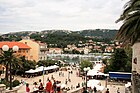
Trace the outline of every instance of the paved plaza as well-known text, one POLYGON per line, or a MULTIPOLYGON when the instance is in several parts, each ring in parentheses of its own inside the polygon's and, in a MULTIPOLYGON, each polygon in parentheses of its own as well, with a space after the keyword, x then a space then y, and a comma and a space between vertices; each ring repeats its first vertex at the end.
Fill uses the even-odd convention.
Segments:
MULTIPOLYGON (((61 81, 61 84, 65 84, 66 79, 68 79, 68 71, 60 71, 56 72, 50 73, 48 75, 44 75, 44 88, 46 85, 48 77, 50 79, 51 79, 51 75, 52 77, 52 74, 55 79, 56 80, 61 81), (59 72, 65 73, 64 74, 64 76, 59 76, 59 72)), ((69 76, 71 80, 71 82, 69 82, 66 84, 66 88, 68 88, 69 86, 70 90, 72 86, 73 88, 73 89, 69 91, 69 93, 74 90, 75 90, 77 85, 78 85, 79 82, 80 84, 81 89, 82 87, 82 82, 83 82, 85 81, 81 79, 83 78, 77 76, 76 74, 77 70, 73 70, 73 74, 70 74, 69 76)), ((31 91, 33 91, 33 82, 39 82, 39 80, 40 78, 43 82, 43 76, 36 76, 38 77, 27 78, 15 77, 16 79, 21 80, 21 79, 25 81, 27 83, 29 83, 29 88, 30 86, 31 91)), ((114 85, 107 85, 107 89, 108 87, 110 91, 110 93, 117 93, 118 86, 120 89, 120 93, 125 93, 125 88, 124 86, 114 85)), ((18 90, 18 93, 25 93, 25 88, 26 88, 25 84, 24 84, 20 86, 18 90)), ((101 82, 101 85, 105 87, 105 83, 106 81, 104 80, 99 81, 101 82)), ((101 93, 105 93, 106 87, 103 92, 101 93)))

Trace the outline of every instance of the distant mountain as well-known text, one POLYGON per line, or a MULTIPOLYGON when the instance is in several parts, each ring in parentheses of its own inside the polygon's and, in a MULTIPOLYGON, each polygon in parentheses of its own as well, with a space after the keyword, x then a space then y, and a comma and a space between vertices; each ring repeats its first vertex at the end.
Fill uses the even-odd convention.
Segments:
POLYGON ((29 36, 33 34, 37 34, 44 35, 49 34, 62 35, 60 36, 70 34, 75 34, 86 37, 97 38, 108 38, 113 39, 115 36, 117 32, 117 30, 103 29, 96 29, 94 30, 87 30, 77 31, 63 30, 45 30, 40 32, 38 31, 25 31, 17 32, 13 32, 6 34, 5 34, 2 36, 15 35, 19 37, 24 36, 29 36))
POLYGON ((58 43, 60 47, 62 45, 66 46, 68 44, 74 44, 72 43, 76 44, 80 41, 86 42, 86 40, 91 40, 89 39, 96 40, 102 40, 102 41, 104 40, 108 42, 111 40, 113 40, 117 32, 117 30, 105 29, 96 29, 92 30, 92 29, 90 30, 84 30, 78 31, 62 30, 51 30, 35 31, 25 31, 17 32, 13 32, 6 34, 1 35, 2 38, 1 41, 4 40, 11 41, 13 40, 18 41, 22 39, 23 37, 27 37, 27 36, 32 38, 36 40, 41 40, 39 41, 45 42, 51 44, 56 44, 56 42, 58 46, 58 43))
POLYGON ((117 30, 103 29, 97 29, 93 30, 83 30, 78 33, 83 36, 97 38, 101 38, 114 39, 115 36, 117 32, 117 30))

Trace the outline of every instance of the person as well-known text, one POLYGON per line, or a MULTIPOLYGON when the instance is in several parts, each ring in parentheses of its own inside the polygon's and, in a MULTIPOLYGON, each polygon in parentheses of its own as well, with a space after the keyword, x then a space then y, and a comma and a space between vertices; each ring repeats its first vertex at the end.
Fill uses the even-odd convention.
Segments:
POLYGON ((68 84, 66 83, 68 82, 66 78, 65 84, 68 84))
POLYGON ((44 89, 43 84, 41 82, 38 88, 39 89, 39 93, 42 93, 44 89))
POLYGON ((34 84, 33 89, 33 93, 38 93, 38 89, 37 82, 34 82, 33 86, 34 84))
POLYGON ((104 93, 109 93, 109 89, 107 87, 107 91, 104 93))
POLYGON ((30 84, 26 83, 26 93, 30 93, 30 90, 29 85, 30 84))
POLYGON ((91 93, 93 93, 93 91, 91 87, 90 86, 88 92, 91 93))
POLYGON ((94 87, 94 93, 97 93, 97 90, 95 86, 94 87))
POLYGON ((85 87, 83 87, 83 92, 81 93, 88 93, 85 87))
POLYGON ((53 88, 54 92, 56 93, 57 89, 56 82, 54 79, 53 88))
POLYGON ((42 85, 44 84, 40 84, 42 83, 41 80, 41 79, 39 79, 39 86, 42 85))
POLYGON ((117 93, 120 93, 120 90, 118 86, 117 93))
POLYGON ((61 93, 61 86, 57 86, 57 93, 61 93))
POLYGON ((52 83, 49 79, 46 85, 46 91, 47 93, 51 93, 52 89, 52 83))

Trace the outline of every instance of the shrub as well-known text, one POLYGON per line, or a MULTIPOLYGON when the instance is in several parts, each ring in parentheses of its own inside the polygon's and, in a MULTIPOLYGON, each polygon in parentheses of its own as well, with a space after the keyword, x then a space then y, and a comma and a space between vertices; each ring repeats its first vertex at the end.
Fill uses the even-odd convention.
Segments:
POLYGON ((0 85, 1 84, 5 84, 6 86, 6 88, 10 86, 10 84, 7 80, 6 82, 6 79, 1 79, 0 85))
POLYGON ((14 80, 12 85, 14 86, 12 87, 15 87, 19 85, 21 83, 17 80, 14 80))

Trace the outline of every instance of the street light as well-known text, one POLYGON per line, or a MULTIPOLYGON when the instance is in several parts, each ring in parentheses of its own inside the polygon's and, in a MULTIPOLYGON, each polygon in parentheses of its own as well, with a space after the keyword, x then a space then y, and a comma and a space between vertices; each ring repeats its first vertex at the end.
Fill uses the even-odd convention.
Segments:
POLYGON ((11 58, 14 52, 19 50, 19 47, 15 45, 15 46, 12 47, 12 49, 10 49, 8 45, 4 45, 2 46, 2 49, 4 52, 8 52, 9 51, 9 56, 8 57, 10 58, 8 59, 10 61, 10 67, 9 70, 10 70, 10 90, 12 90, 12 74, 11 74, 11 65, 13 65, 11 64, 11 58), (9 51, 10 50, 10 51, 9 51))
POLYGON ((90 67, 86 67, 88 68, 84 68, 84 70, 86 73, 86 91, 87 89, 87 73, 90 69, 90 67))

